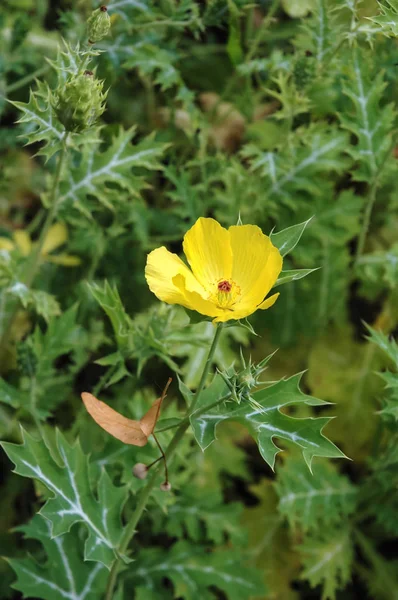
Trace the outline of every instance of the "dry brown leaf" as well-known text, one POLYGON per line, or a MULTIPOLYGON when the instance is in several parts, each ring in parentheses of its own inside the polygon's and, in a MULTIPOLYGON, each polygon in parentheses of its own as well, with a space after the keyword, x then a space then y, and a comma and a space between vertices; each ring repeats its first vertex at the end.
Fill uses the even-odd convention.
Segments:
POLYGON ((171 379, 169 379, 166 385, 161 397, 157 399, 147 413, 139 420, 135 420, 125 417, 103 402, 94 397, 92 394, 85 392, 81 394, 82 399, 88 412, 99 426, 116 438, 127 444, 138 446, 144 446, 148 441, 149 436, 153 433, 158 419, 162 402, 166 395, 171 379))

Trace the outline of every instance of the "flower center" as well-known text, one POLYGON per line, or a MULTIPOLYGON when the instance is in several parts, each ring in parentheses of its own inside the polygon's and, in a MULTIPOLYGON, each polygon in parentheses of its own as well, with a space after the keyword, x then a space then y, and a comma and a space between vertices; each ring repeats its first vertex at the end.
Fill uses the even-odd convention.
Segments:
POLYGON ((231 309, 236 302, 237 298, 240 294, 240 289, 235 282, 230 280, 222 279, 217 282, 214 287, 214 292, 210 296, 211 301, 215 303, 219 308, 231 309))
POLYGON ((218 283, 218 290, 221 292, 229 293, 230 292, 232 288, 232 284, 228 281, 227 280, 223 280, 218 283))

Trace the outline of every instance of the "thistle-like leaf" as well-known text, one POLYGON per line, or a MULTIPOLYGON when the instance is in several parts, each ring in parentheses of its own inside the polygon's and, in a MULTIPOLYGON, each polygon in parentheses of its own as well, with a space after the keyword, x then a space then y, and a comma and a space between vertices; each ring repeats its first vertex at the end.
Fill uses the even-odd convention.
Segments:
POLYGON ((274 484, 279 498, 279 512, 286 517, 292 527, 299 526, 305 530, 316 530, 320 527, 339 525, 344 519, 353 513, 356 507, 357 491, 347 478, 340 474, 329 465, 324 462, 315 466, 313 475, 307 470, 303 464, 294 459, 288 459, 278 471, 278 481, 274 484))
POLYGON ((209 600, 215 596, 209 589, 214 587, 222 591, 229 600, 245 600, 263 594, 263 587, 259 574, 255 569, 249 568, 242 564, 242 556, 240 552, 236 553, 229 550, 210 552, 205 548, 196 544, 192 545, 185 541, 180 541, 167 550, 158 547, 141 550, 127 576, 129 580, 134 580, 134 585, 149 586, 162 592, 167 589, 164 584, 164 578, 170 580, 174 587, 174 597, 182 598, 186 600, 209 600))
POLYGON ((22 476, 36 479, 46 487, 53 495, 40 510, 40 514, 51 522, 51 536, 56 537, 68 532, 75 523, 81 522, 85 524, 88 534, 84 547, 84 559, 99 562, 110 568, 115 558, 122 530, 120 519, 121 510, 126 498, 126 489, 114 487, 104 470, 98 483, 98 500, 96 500, 89 484, 88 461, 77 442, 73 447, 69 445, 61 433, 57 431, 57 449, 58 455, 56 460, 43 440, 37 441, 22 429, 23 443, 19 445, 5 442, 1 444, 8 457, 15 465, 14 472, 22 476))
POLYGON ((47 160, 57 152, 62 146, 64 135, 64 131, 62 126, 57 120, 52 107, 52 98, 51 91, 46 83, 38 81, 36 91, 30 91, 29 101, 26 103, 16 101, 11 103, 23 113, 17 122, 28 124, 24 136, 27 140, 26 144, 31 144, 39 142, 44 142, 36 154, 45 156, 47 160))
MULTIPOLYGON (((316 197, 320 195, 325 174, 329 177, 332 172, 340 172, 347 168, 347 160, 343 154, 347 146, 347 135, 335 128, 313 126, 307 129, 300 128, 295 131, 295 142, 292 149, 283 149, 279 152, 265 152, 251 144, 246 145, 242 151, 243 156, 249 159, 252 171, 259 172, 265 181, 266 196, 271 204, 267 207, 278 212, 280 203, 286 204, 290 209, 297 210, 297 195, 301 192, 316 197)), ((263 210, 267 205, 261 197, 261 206, 263 210)))
POLYGON ((81 543, 76 526, 68 533, 55 537, 51 537, 51 525, 49 521, 40 515, 36 515, 29 524, 18 527, 17 530, 23 533, 25 538, 35 539, 43 545, 46 555, 46 562, 40 561, 31 556, 18 559, 7 559, 19 579, 11 587, 23 593, 24 597, 36 597, 46 600, 96 600, 104 589, 107 571, 101 563, 84 562, 81 543))
POLYGON ((383 71, 376 72, 372 65, 371 57, 359 56, 358 49, 353 52, 353 60, 347 69, 348 79, 344 87, 344 92, 352 102, 339 116, 343 127, 355 135, 358 144, 347 146, 347 151, 355 161, 356 167, 353 173, 355 179, 359 181, 369 181, 375 176, 385 157, 386 152, 391 144, 391 132, 396 112, 391 104, 384 105, 384 91, 387 84, 383 71))
POLYGON ((135 134, 135 127, 128 130, 120 129, 118 134, 114 137, 111 144, 104 152, 100 152, 99 144, 88 145, 83 150, 82 158, 78 166, 74 166, 73 160, 64 172, 68 177, 61 182, 59 203, 70 204, 86 212, 87 195, 93 196, 107 208, 114 210, 114 206, 110 203, 108 198, 110 191, 109 184, 116 185, 130 195, 138 197, 140 190, 146 186, 142 177, 131 169, 138 169, 156 170, 162 168, 159 159, 167 146, 154 141, 151 136, 134 145, 130 144, 135 134))
POLYGON ((351 577, 351 572, 353 557, 353 542, 348 529, 341 529, 327 536, 326 540, 309 537, 306 538, 305 542, 298 547, 298 551, 300 552, 305 570, 302 575, 302 579, 307 579, 312 587, 322 586, 321 600, 335 600, 337 591, 345 587, 351 577))
MULTIPOLYGON (((191 415, 190 420, 196 440, 202 449, 206 449, 216 438, 216 429, 219 423, 231 419, 239 422, 246 426, 250 433, 257 442, 261 455, 273 470, 276 456, 280 450, 273 441, 275 437, 283 439, 298 445, 301 449, 305 461, 310 469, 313 456, 336 457, 344 457, 343 453, 329 440, 321 432, 330 419, 322 417, 316 418, 294 418, 280 410, 291 405, 304 404, 311 406, 323 405, 328 403, 302 393, 299 388, 301 373, 286 379, 282 379, 271 386, 253 393, 251 403, 246 402, 237 407, 235 403, 230 402, 224 403, 197 416, 191 415)), ((199 409, 218 400, 228 392, 228 388, 221 376, 216 376, 210 386, 200 395, 200 399, 197 405, 199 409)))

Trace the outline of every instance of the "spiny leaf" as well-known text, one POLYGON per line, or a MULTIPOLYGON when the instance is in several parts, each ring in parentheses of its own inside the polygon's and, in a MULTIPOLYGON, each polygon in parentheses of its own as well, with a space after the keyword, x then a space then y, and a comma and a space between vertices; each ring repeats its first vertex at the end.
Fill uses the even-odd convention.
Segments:
POLYGON ((56 118, 51 103, 51 92, 47 84, 39 81, 37 91, 30 91, 29 101, 27 103, 19 102, 12 102, 12 104, 22 112, 22 116, 19 118, 18 123, 27 123, 29 127, 24 136, 27 140, 27 144, 31 144, 39 142, 44 142, 37 154, 46 156, 47 160, 61 149, 64 135, 63 128, 56 118))
POLYGON ((166 551, 158 547, 141 550, 134 565, 129 571, 128 578, 132 578, 136 585, 154 586, 163 591, 162 579, 166 578, 172 581, 174 588, 174 596, 188 600, 209 600, 215 596, 209 591, 209 587, 214 587, 223 592, 231 600, 246 600, 263 592, 263 588, 258 572, 242 564, 242 555, 229 550, 210 552, 205 548, 198 545, 192 545, 184 541, 179 541, 166 551))
POLYGON ((342 529, 327 536, 327 540, 307 537, 304 543, 299 546, 298 550, 302 556, 303 564, 305 569, 302 575, 302 579, 307 579, 310 583, 311 587, 322 586, 322 600, 335 600, 337 591, 345 587, 350 579, 353 557, 353 545, 350 533, 347 529, 342 529))
POLYGON ((380 14, 376 16, 368 17, 370 21, 371 21, 381 28, 376 31, 381 31, 385 36, 396 38, 398 35, 398 6, 395 0, 388 0, 380 1, 378 0, 377 3, 380 10, 380 14))
POLYGON ((115 558, 121 533, 120 512, 126 498, 126 489, 114 487, 104 470, 98 484, 98 502, 95 498, 89 484, 87 457, 83 454, 79 445, 70 446, 58 430, 57 435, 57 449, 59 453, 59 460, 55 461, 43 440, 37 441, 22 429, 23 444, 19 445, 6 442, 1 444, 10 460, 16 465, 14 472, 22 476, 38 479, 53 495, 40 510, 40 514, 47 518, 51 523, 51 535, 55 537, 67 533, 76 522, 84 522, 89 534, 84 545, 84 560, 97 561, 110 568, 115 558))
POLYGON ((353 57, 353 63, 349 62, 348 73, 349 79, 344 87, 344 92, 350 99, 352 103, 349 108, 340 114, 340 119, 343 126, 355 135, 358 141, 357 145, 347 145, 347 151, 355 161, 357 165, 353 174, 357 181, 369 181, 377 172, 391 143, 391 131, 396 112, 391 105, 381 106, 384 91, 386 84, 383 71, 375 73, 369 55, 365 60, 355 49, 353 57))
POLYGON ((87 145, 83 150, 82 158, 78 166, 74 166, 73 161, 65 171, 69 176, 61 182, 59 203, 71 204, 84 211, 87 195, 93 196, 108 208, 114 210, 113 205, 109 203, 108 197, 110 192, 109 184, 115 184, 132 195, 139 196, 139 192, 145 185, 140 175, 132 173, 132 169, 142 169, 155 170, 162 167, 158 161, 167 145, 153 141, 151 136, 134 145, 130 144, 135 134, 135 128, 124 131, 121 127, 119 133, 113 139, 108 149, 101 153, 98 144, 87 145))
POLYGON ((291 542, 288 530, 284 525, 282 517, 278 514, 276 494, 271 482, 264 478, 258 483, 250 486, 250 492, 256 497, 258 504, 250 507, 246 507, 244 511, 242 521, 248 531, 249 537, 248 551, 251 562, 262 571, 264 580, 267 590, 266 598, 278 598, 285 600, 298 600, 298 594, 292 588, 293 581, 297 579, 299 574, 299 565, 298 558, 291 542))
MULTIPOLYGON (((316 197, 320 194, 322 179, 327 172, 329 178, 331 172, 340 172, 347 168, 347 161, 343 154, 347 146, 347 135, 335 128, 313 126, 307 129, 302 128, 296 129, 293 149, 284 149, 279 152, 264 152, 257 147, 250 144, 245 146, 242 151, 243 156, 249 159, 252 170, 258 172, 264 178, 266 193, 273 209, 282 202, 295 211, 297 207, 297 193, 302 192, 316 197)), ((266 204, 261 197, 261 204, 263 208, 266 204)))
POLYGON ((243 505, 237 502, 224 504, 220 493, 212 492, 206 487, 202 489, 193 485, 192 488, 182 489, 174 504, 168 507, 167 511, 156 527, 158 531, 166 530, 171 537, 182 538, 185 532, 190 539, 195 542, 202 542, 210 540, 217 545, 222 545, 226 535, 232 544, 241 544, 245 542, 245 532, 239 523, 243 505))
MULTIPOLYGON (((297 444, 302 450, 304 459, 311 470, 313 456, 338 457, 344 457, 343 453, 321 433, 330 418, 302 418, 298 419, 281 412, 280 409, 295 404, 304 404, 312 406, 327 404, 323 401, 303 394, 298 387, 301 377, 301 373, 287 379, 282 379, 272 386, 256 392, 252 395, 253 403, 242 403, 237 409, 235 404, 231 402, 221 404, 217 407, 197 416, 191 415, 190 420, 196 440, 203 450, 209 446, 216 438, 216 429, 219 423, 226 420, 235 420, 245 425, 258 444, 261 455, 271 468, 274 468, 276 454, 280 451, 273 441, 275 436, 297 444)), ((216 401, 227 393, 228 389, 221 376, 216 376, 210 386, 201 394, 198 409, 216 401)))
POLYGON ((24 308, 32 308, 48 322, 52 318, 58 316, 60 313, 60 307, 58 302, 55 297, 41 290, 29 289, 24 283, 15 280, 10 287, 5 290, 9 295, 18 298, 24 308))
POLYGON ((46 554, 46 562, 38 562, 32 557, 17 559, 7 559, 17 576, 17 582, 13 584, 13 588, 22 592, 25 597, 38 597, 44 600, 96 600, 103 590, 106 583, 106 570, 101 563, 84 562, 81 547, 81 543, 76 526, 67 534, 56 537, 51 537, 51 523, 40 515, 36 515, 29 524, 17 528, 27 538, 38 540, 44 547, 46 554))
POLYGON ((182 84, 180 73, 173 65, 179 57, 176 54, 149 43, 145 43, 135 47, 134 55, 127 60, 124 66, 126 69, 133 68, 138 68, 144 76, 152 76, 154 83, 160 85, 161 89, 164 91, 178 84, 182 84))
POLYGON ((279 512, 286 517, 292 527, 299 526, 306 530, 316 530, 320 527, 324 527, 332 525, 339 525, 343 519, 353 513, 356 507, 356 489, 348 480, 329 465, 324 462, 315 466, 313 475, 307 470, 303 464, 294 459, 288 459, 278 471, 278 479, 274 485, 279 497, 279 512))

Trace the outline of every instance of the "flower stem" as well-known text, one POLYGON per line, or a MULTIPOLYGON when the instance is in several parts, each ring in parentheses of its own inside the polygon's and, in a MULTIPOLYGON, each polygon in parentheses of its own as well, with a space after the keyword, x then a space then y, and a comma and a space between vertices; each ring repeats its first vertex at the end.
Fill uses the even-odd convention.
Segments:
POLYGON ((214 357, 215 352, 221 333, 223 327, 223 323, 218 323, 216 330, 209 352, 203 372, 197 389, 191 404, 189 408, 189 413, 192 414, 199 399, 201 393, 203 389, 214 357))
POLYGON ((62 144, 57 166, 50 194, 50 208, 40 234, 40 237, 29 262, 27 272, 23 282, 27 287, 31 286, 40 265, 40 259, 42 250, 49 230, 52 225, 58 208, 57 195, 60 178, 62 172, 62 168, 66 154, 66 145, 68 134, 69 133, 65 131, 62 142, 62 144))
MULTIPOLYGON (((189 417, 193 412, 206 381, 214 356, 217 344, 219 340, 223 324, 218 324, 209 352, 203 372, 197 389, 190 407, 188 408, 187 415, 180 424, 169 444, 165 452, 166 459, 170 459, 178 446, 190 424, 189 417)), ((136 532, 137 525, 145 509, 153 489, 157 481, 160 469, 162 465, 160 463, 151 474, 146 485, 142 490, 137 504, 133 513, 123 533, 118 550, 119 555, 123 555, 127 549, 136 532)), ((114 560, 109 576, 105 596, 105 600, 112 600, 121 561, 120 556, 114 560)), ((214 405, 221 401, 227 399, 223 397, 221 400, 217 401, 214 405)))
POLYGON ((50 65, 46 64, 36 70, 6 87, 6 91, 7 95, 23 87, 29 83, 33 80, 45 74, 50 69, 50 65))
MULTIPOLYGON (((65 132, 62 140, 62 144, 57 166, 50 194, 50 208, 48 212, 37 244, 29 260, 22 276, 21 281, 27 288, 31 287, 40 265, 41 254, 47 234, 54 220, 58 206, 57 199, 57 192, 63 165, 66 154, 66 143, 69 132, 65 132)), ((8 322, 0 338, 0 347, 6 344, 13 322, 16 313, 19 305, 18 301, 15 301, 11 307, 10 313, 8 318, 8 322)))

